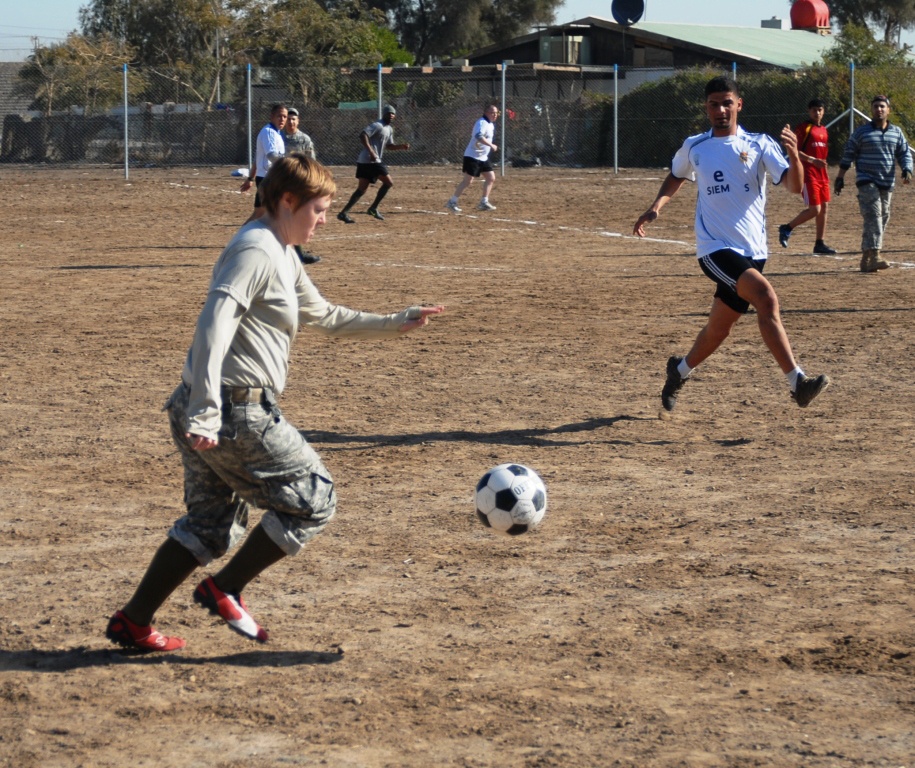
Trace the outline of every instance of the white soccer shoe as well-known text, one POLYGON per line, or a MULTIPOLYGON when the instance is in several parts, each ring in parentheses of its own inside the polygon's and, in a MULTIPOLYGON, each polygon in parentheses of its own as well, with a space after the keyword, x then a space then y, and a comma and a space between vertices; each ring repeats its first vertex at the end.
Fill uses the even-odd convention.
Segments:
POLYGON ((481 201, 478 206, 478 209, 482 211, 492 211, 496 210, 496 206, 492 205, 489 201, 481 201))
POLYGON ((446 208, 456 213, 461 213, 462 209, 458 206, 456 202, 454 202, 449 199, 446 203, 446 208))

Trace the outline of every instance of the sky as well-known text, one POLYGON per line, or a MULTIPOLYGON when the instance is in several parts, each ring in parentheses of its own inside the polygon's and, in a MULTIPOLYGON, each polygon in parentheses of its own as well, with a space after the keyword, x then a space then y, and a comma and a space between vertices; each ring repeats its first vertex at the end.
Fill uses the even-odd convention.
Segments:
MULTIPOLYGON (((45 0, 28 2, 21 0, 4 0, 5 7, 0 18, 0 61, 22 61, 31 53, 31 40, 36 37, 45 45, 63 40, 68 32, 78 29, 78 9, 86 4, 87 0, 45 0)), ((645 12, 641 21, 691 23, 715 25, 758 27, 761 20, 777 16, 790 23, 790 0, 701 0, 697 2, 682 0, 645 0, 645 12)), ((563 23, 590 16, 612 19, 611 0, 567 0, 556 14, 556 22, 563 23)), ((912 44, 915 40, 915 33, 903 34, 903 41, 912 44)))

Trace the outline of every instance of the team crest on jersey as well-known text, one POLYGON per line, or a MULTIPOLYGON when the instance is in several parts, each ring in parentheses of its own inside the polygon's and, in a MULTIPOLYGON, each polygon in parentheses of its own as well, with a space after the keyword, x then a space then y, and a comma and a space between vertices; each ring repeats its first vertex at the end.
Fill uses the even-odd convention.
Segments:
POLYGON ((745 164, 748 163, 749 159, 749 153, 746 151, 742 151, 739 156, 741 161, 745 164))

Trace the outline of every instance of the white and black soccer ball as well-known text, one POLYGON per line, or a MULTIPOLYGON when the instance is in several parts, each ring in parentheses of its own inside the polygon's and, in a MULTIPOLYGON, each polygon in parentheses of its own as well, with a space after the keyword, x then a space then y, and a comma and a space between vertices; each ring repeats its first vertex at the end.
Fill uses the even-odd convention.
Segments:
POLYGON ((547 496, 544 483, 535 471, 523 465, 510 463, 496 466, 484 474, 476 486, 475 497, 477 516, 484 525, 500 533, 513 536, 525 533, 537 526, 546 514, 547 496))

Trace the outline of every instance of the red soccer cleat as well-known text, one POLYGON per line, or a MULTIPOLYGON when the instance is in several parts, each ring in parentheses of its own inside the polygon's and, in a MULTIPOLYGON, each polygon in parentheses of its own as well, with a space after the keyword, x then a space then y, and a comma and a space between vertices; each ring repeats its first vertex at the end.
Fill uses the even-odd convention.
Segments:
POLYGON ((119 610, 110 618, 106 631, 106 637, 114 643, 128 649, 138 650, 142 652, 170 652, 180 650, 186 646, 186 642, 183 638, 164 636, 151 626, 141 626, 136 624, 129 619, 119 610))
POLYGON ((236 594, 224 592, 218 588, 212 577, 207 577, 196 588, 193 595, 194 601, 198 604, 224 620, 232 630, 249 639, 262 643, 267 642, 269 636, 266 630, 259 626, 250 614, 241 596, 236 594))

